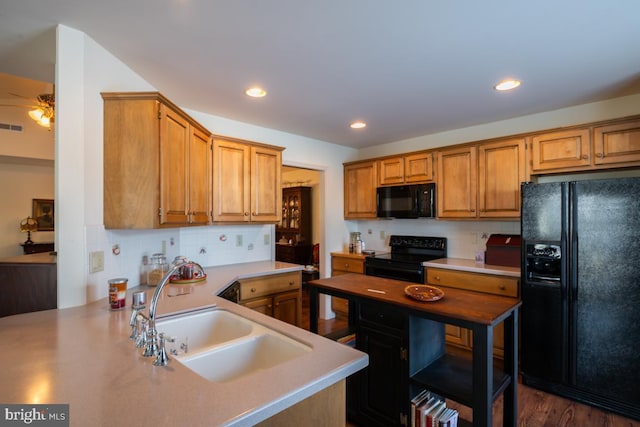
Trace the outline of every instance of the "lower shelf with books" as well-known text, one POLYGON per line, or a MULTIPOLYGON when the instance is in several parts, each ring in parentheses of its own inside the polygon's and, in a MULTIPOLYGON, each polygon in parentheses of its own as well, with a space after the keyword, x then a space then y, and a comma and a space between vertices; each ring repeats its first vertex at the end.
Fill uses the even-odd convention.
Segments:
POLYGON ((411 401, 411 414, 410 427, 457 427, 459 418, 457 410, 446 407, 446 403, 444 399, 428 390, 422 389, 411 401))

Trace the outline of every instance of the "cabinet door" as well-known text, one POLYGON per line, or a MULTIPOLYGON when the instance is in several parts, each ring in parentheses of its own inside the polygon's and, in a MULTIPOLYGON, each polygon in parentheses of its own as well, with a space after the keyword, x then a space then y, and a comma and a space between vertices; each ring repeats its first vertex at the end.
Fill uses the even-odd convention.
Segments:
POLYGON ((376 218, 376 197, 377 169, 375 161, 368 161, 344 166, 344 219, 355 219, 376 218))
POLYGON ((221 222, 241 222, 250 220, 249 212, 250 208, 250 166, 249 147, 244 144, 220 138, 214 136, 213 147, 213 220, 221 222))
POLYGON ((591 149, 590 138, 588 129, 576 129, 532 136, 532 171, 547 171, 561 169, 586 167, 591 165, 591 149))
POLYGON ((467 350, 471 350, 472 346, 470 337, 471 331, 467 329, 458 326, 446 324, 445 327, 445 339, 447 344, 451 344, 465 349, 467 350))
POLYGON ((406 345, 402 338, 396 335, 386 334, 370 328, 360 327, 357 331, 357 348, 369 355, 369 366, 353 377, 356 384, 357 396, 352 403, 357 405, 358 420, 362 425, 373 426, 385 426, 400 425, 408 405, 408 388, 407 383, 408 373, 407 360, 402 355, 406 345))
POLYGON ((391 185, 404 183, 405 178, 404 165, 405 166, 404 157, 396 157, 379 160, 378 162, 378 166, 380 181, 379 180, 380 185, 391 185))
POLYGON ((269 316, 273 316, 273 298, 269 296, 270 297, 266 297, 256 298, 239 304, 266 315, 269 316))
POLYGON ((250 217, 251 221, 256 222, 276 223, 280 222, 282 205, 281 192, 281 151, 267 147, 253 146, 250 148, 251 158, 251 194, 251 210, 250 217))
POLYGON ((640 120, 635 120, 630 122, 606 126, 598 127, 594 128, 594 141, 595 165, 617 165, 630 162, 640 162, 640 120))
POLYGON ((161 156, 160 160, 161 182, 161 211, 160 224, 188 224, 188 182, 190 134, 189 124, 186 119, 165 105, 161 103, 161 125, 160 138, 161 156))
POLYGON ((433 181, 434 176, 433 165, 433 153, 421 153, 405 156, 405 183, 413 183, 433 181))
POLYGON ((210 186, 211 178, 211 142, 209 136, 195 128, 191 128, 191 132, 189 156, 189 211, 191 224, 207 224, 210 222, 211 203, 211 190, 210 186))
POLYGON ((437 198, 438 204, 437 209, 439 218, 476 218, 477 196, 477 148, 473 146, 438 151, 438 181, 437 198))
POLYGON ((512 217, 517 219, 520 215, 520 193, 521 183, 527 180, 525 170, 526 166, 525 159, 525 143, 524 138, 478 145, 478 175, 479 217, 494 218, 512 217))
POLYGON ((277 294, 273 298, 273 317, 296 326, 301 326, 301 293, 300 290, 294 291, 277 294))

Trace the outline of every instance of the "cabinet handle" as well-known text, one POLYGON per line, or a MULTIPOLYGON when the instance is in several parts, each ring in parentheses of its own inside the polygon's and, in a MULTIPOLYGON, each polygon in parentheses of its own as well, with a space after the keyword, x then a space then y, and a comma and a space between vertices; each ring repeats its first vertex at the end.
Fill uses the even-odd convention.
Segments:
POLYGON ((252 289, 251 287, 251 292, 254 293, 256 292, 256 288, 254 286, 252 289))
POLYGON ((603 153, 597 153, 596 156, 598 158, 602 158, 604 157, 603 153))
POLYGON ((587 160, 589 158, 588 155, 586 155, 586 154, 582 156, 582 159, 587 160))
POLYGON ((289 283, 289 286, 293 286, 294 284, 293 280, 292 282, 291 280, 289 283))
POLYGON ((249 214, 250 213, 246 212, 245 211, 244 216, 249 216, 249 214))
POLYGON ((503 291, 506 290, 506 286, 505 285, 501 285, 500 284, 499 289, 503 291))
POLYGON ((435 280, 440 281, 441 280, 439 276, 437 276, 436 275, 435 280))
POLYGON ((347 269, 349 268, 349 264, 345 263, 344 267, 347 269))

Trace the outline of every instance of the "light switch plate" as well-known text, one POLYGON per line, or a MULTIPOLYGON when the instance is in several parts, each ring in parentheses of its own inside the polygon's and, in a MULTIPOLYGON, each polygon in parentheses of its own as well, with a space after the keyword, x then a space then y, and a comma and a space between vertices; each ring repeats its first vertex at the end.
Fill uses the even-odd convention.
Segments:
POLYGON ((90 253, 90 273, 94 273, 99 272, 104 270, 104 251, 96 251, 90 253))

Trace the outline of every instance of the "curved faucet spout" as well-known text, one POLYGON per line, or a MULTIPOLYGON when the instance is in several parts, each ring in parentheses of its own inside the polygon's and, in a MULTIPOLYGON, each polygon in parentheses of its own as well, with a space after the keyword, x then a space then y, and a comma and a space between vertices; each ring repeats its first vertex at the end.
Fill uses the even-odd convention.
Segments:
POLYGON ((143 356, 149 357, 154 356, 158 356, 160 352, 158 343, 157 332, 155 323, 158 300, 165 286, 169 283, 172 276, 178 272, 181 268, 186 266, 195 268, 200 277, 204 277, 205 273, 203 267, 198 263, 186 260, 184 260, 173 264, 158 284, 151 301, 149 309, 148 324, 147 336, 148 342, 143 352, 143 356))

